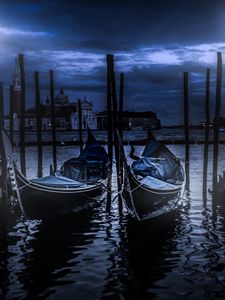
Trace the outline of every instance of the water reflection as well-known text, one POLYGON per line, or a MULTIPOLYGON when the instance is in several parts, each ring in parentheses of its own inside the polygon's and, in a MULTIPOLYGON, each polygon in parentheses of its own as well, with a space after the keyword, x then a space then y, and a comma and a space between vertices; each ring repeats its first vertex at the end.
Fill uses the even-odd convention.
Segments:
MULTIPOLYGON (((130 217, 124 212, 124 216, 118 216, 117 201, 114 201, 110 215, 106 214, 104 205, 82 214, 46 221, 30 221, 25 219, 13 209, 7 217, 4 213, 0 218, 0 282, 1 296, 5 295, 5 299, 63 299, 183 299, 216 299, 225 297, 225 265, 224 261, 225 245, 225 208, 223 199, 216 199, 217 206, 212 205, 211 194, 206 193, 207 201, 203 201, 202 190, 202 184, 203 146, 194 145, 190 146, 190 159, 189 172, 191 180, 189 188, 184 195, 183 204, 177 212, 158 219, 140 223, 130 217)), ((172 150, 180 157, 185 164, 185 150, 183 146, 174 145, 172 150)), ((209 162, 207 186, 211 185, 211 162, 209 162)), ((220 167, 220 173, 225 162, 224 158, 220 158, 223 163, 220 167)), ((209 158, 213 150, 209 146, 209 158)), ((224 144, 221 149, 225 150, 224 144)))
MULTIPOLYGON (((9 271, 10 282, 4 284, 7 288, 6 292, 7 298, 19 299, 23 298, 32 299, 40 296, 45 298, 55 293, 55 291, 59 286, 63 287, 76 282, 71 274, 80 272, 77 266, 79 263, 79 255, 83 253, 86 248, 92 243, 95 236, 95 232, 99 230, 95 223, 95 227, 93 233, 91 229, 93 212, 87 210, 85 213, 77 214, 76 218, 72 216, 63 217, 52 219, 48 221, 32 221, 22 220, 13 228, 11 228, 11 240, 13 234, 15 239, 12 246, 4 243, 11 255, 4 255, 7 265, 6 269, 9 271)), ((3 271, 6 277, 7 273, 3 271)))
POLYGON ((179 215, 173 212, 162 218, 140 222, 129 216, 125 217, 119 219, 117 228, 119 241, 112 238, 113 226, 109 224, 107 231, 107 238, 111 240, 114 251, 109 258, 111 264, 107 271, 107 283, 102 291, 101 299, 153 299, 154 293, 154 282, 164 278, 165 274, 170 271, 173 264, 173 259, 167 261, 168 252, 175 252, 176 244, 173 240, 174 236, 179 233, 179 215))

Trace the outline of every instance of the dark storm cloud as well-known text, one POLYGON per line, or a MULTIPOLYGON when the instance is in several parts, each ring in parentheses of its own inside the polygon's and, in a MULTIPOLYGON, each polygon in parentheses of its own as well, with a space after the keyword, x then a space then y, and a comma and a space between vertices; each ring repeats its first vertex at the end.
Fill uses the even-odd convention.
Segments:
POLYGON ((105 53, 114 53, 116 60, 116 73, 125 72, 125 101, 126 109, 137 110, 151 109, 157 112, 163 122, 182 122, 182 78, 184 70, 190 72, 190 95, 194 112, 191 116, 196 123, 203 118, 203 110, 200 105, 204 92, 205 68, 209 66, 212 70, 212 89, 215 89, 215 77, 216 51, 225 51, 225 40, 224 31, 225 23, 224 12, 225 4, 223 0, 208 1, 210 0, 188 1, 173 0, 167 1, 131 1, 89 1, 85 0, 81 1, 36 1, 31 0, 12 1, 0 2, 0 73, 3 81, 7 83, 12 73, 15 53, 23 52, 25 56, 28 95, 27 100, 30 104, 33 100, 33 71, 40 70, 43 100, 48 93, 48 69, 55 69, 55 80, 57 89, 63 85, 68 95, 74 99, 86 95, 93 100, 98 110, 103 109, 105 104, 105 78, 106 72, 105 53))
POLYGON ((218 16, 223 7, 223 1, 179 1, 160 1, 121 1, 116 3, 113 1, 62 1, 29 1, 16 1, 6 2, 1 4, 1 18, 4 24, 8 26, 12 24, 20 28, 22 22, 22 27, 26 27, 35 31, 46 30, 56 34, 59 43, 62 42, 61 34, 64 34, 63 39, 62 48, 65 39, 68 47, 77 47, 76 40, 77 37, 80 47, 89 47, 99 49, 99 43, 100 41, 103 49, 107 49, 111 46, 118 50, 139 45, 148 45, 152 43, 162 44, 167 43, 193 43, 201 41, 206 42, 221 38, 221 34, 217 20, 218 16))
POLYGON ((130 82, 136 82, 138 77, 138 82, 141 84, 156 84, 154 85, 161 84, 170 84, 178 81, 179 75, 179 67, 177 66, 171 66, 170 68, 163 66, 165 67, 152 68, 151 64, 150 66, 145 66, 141 68, 139 67, 134 67, 131 72, 129 72, 127 76, 129 77, 130 82))

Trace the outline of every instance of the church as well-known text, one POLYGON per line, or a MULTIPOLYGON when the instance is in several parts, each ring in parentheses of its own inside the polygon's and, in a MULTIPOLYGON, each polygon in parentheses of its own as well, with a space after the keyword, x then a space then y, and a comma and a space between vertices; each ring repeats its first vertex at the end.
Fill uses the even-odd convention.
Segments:
MULTIPOLYGON (((61 87, 59 94, 55 98, 55 124, 56 130, 75 130, 79 129, 78 101, 70 102, 69 97, 65 95, 63 87, 61 87)), ((87 129, 88 127, 93 130, 97 129, 97 114, 93 110, 93 106, 92 102, 87 101, 86 97, 81 101, 82 119, 82 129, 87 129)), ((45 103, 41 105, 42 127, 43 130, 51 130, 51 124, 52 120, 51 113, 51 104, 48 96, 45 103)), ((26 114, 25 125, 28 130, 36 130, 36 124, 35 107, 31 107, 26 110, 26 114)))
MULTIPOLYGON (((55 97, 55 124, 56 130, 77 130, 79 127, 79 123, 78 104, 79 100, 75 101, 70 101, 69 97, 64 93, 64 89, 61 86, 59 93, 55 97)), ((19 122, 21 99, 21 79, 19 65, 16 57, 15 68, 12 81, 13 104, 14 118, 14 130, 19 130, 19 122)), ((93 110, 93 103, 85 98, 81 100, 82 122, 82 128, 85 129, 89 128, 93 130, 97 129, 97 114, 93 110)), ((41 104, 42 130, 51 130, 52 126, 51 105, 48 95, 45 102, 41 104)), ((29 108, 25 111, 25 126, 26 130, 36 130, 36 109, 34 106, 29 108)))

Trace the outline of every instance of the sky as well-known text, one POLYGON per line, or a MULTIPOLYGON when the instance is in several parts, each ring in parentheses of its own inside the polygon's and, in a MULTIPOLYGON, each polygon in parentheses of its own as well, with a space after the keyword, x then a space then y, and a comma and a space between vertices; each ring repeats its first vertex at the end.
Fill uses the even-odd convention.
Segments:
MULTIPOLYGON (((207 68, 211 68, 211 95, 210 99, 211 117, 213 117, 215 102, 216 60, 218 50, 225 56, 225 0, 193 0, 185 1, 177 0, 137 1, 67 0, 61 1, 23 0, 7 1, 1 0, 0 5, 0 80, 4 83, 6 110, 8 106, 8 88, 13 74, 15 57, 19 52, 24 54, 26 77, 26 102, 29 107, 34 101, 34 71, 40 71, 41 96, 43 103, 49 92, 49 70, 54 69, 56 94, 62 85, 71 102, 85 97, 93 102, 94 110, 101 111, 106 109, 106 54, 114 54, 118 94, 119 92, 119 74, 123 71, 125 78, 124 110, 141 111, 151 110, 156 112, 163 125, 183 124, 183 72, 189 72, 190 123, 198 124, 205 119, 204 106, 205 73, 207 68)), ((225 85, 223 82, 222 105, 222 114, 225 115, 225 85)))

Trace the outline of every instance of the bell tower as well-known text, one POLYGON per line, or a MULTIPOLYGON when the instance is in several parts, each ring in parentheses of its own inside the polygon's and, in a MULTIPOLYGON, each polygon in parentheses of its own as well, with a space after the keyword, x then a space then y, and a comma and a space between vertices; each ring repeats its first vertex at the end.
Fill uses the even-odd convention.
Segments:
POLYGON ((15 60, 15 66, 12 80, 13 92, 13 97, 14 109, 14 113, 18 114, 18 115, 20 114, 21 98, 21 75, 18 61, 18 57, 16 57, 15 60))

